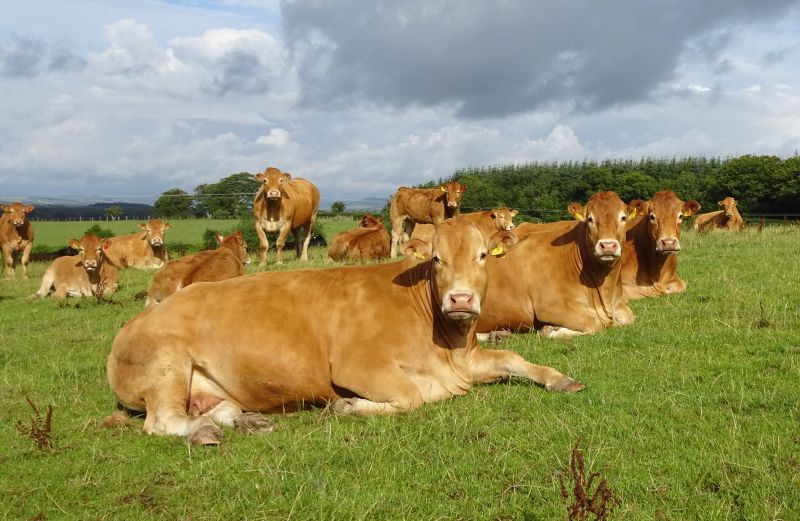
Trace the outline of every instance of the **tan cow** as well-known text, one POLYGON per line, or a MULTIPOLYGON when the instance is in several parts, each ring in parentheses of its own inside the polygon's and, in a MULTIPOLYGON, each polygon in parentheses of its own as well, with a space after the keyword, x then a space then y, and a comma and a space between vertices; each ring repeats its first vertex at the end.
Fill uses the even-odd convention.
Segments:
POLYGON ((633 311, 625 304, 620 272, 627 217, 633 211, 613 192, 598 192, 593 195, 585 206, 572 202, 567 210, 577 220, 517 227, 519 242, 504 258, 491 258, 487 264, 490 282, 478 327, 482 340, 491 332, 500 330, 527 331, 538 329, 541 336, 562 337, 596 332, 608 326, 633 323, 633 311))
POLYGON ((33 211, 34 207, 15 202, 11 204, 2 206, 3 213, 0 219, 0 247, 5 263, 5 278, 10 279, 15 278, 14 259, 17 252, 22 252, 20 264, 22 265, 22 277, 28 279, 28 265, 34 237, 33 225, 27 220, 27 214, 33 211))
POLYGON ((382 220, 366 213, 362 218, 359 227, 355 229, 341 232, 334 236, 329 246, 327 257, 328 262, 347 260, 373 260, 388 257, 390 252, 390 238, 382 220))
MULTIPOLYGON (((508 207, 504 206, 485 211, 461 214, 455 218, 469 221, 476 225, 486 240, 499 231, 515 229, 513 218, 518 214, 518 210, 510 210, 508 207)), ((433 238, 435 226, 431 224, 416 224, 409 238, 419 239, 430 244, 433 238)))
POLYGON ((304 261, 308 259, 308 248, 318 211, 320 195, 317 186, 304 179, 291 177, 290 173, 284 173, 273 167, 268 167, 263 173, 257 174, 256 179, 263 184, 255 196, 253 208, 256 229, 260 245, 259 249, 260 263, 262 267, 266 262, 266 253, 269 247, 267 234, 279 234, 276 243, 276 263, 281 265, 283 257, 282 253, 288 235, 291 231, 295 238, 296 252, 299 260, 304 261), (305 236, 301 246, 301 235, 305 236))
POLYGON ((744 222, 738 211, 736 200, 732 197, 726 197, 717 204, 724 209, 717 211, 701 214, 696 217, 693 227, 696 231, 704 232, 716 229, 740 231, 744 226, 744 222))
POLYGON ((481 349, 476 343, 475 328, 487 283, 487 249, 493 249, 470 223, 444 222, 434 241, 433 258, 425 262, 406 261, 315 270, 265 272, 211 284, 195 284, 136 316, 116 335, 107 365, 109 383, 119 402, 128 410, 145 411, 144 430, 149 433, 186 436, 194 444, 218 444, 222 435, 217 422, 250 430, 271 429, 260 413, 290 411, 314 404, 331 404, 331 411, 342 414, 383 415, 412 411, 423 404, 465 394, 473 385, 514 376, 528 378, 552 391, 578 391, 584 386, 551 368, 531 364, 513 352, 481 349), (353 314, 353 303, 368 302, 373 312, 368 322, 353 314))
POLYGON ((158 303, 174 293, 194 283, 201 282, 215 282, 243 275, 245 271, 245 267, 250 261, 247 251, 246 243, 241 232, 238 231, 226 237, 216 233, 216 239, 220 246, 217 250, 204 251, 175 260, 170 261, 155 274, 149 287, 145 307, 158 303))
POLYGON ((392 230, 391 257, 396 257, 401 244, 410 237, 416 223, 439 225, 444 219, 459 215, 461 198, 467 187, 457 182, 450 182, 433 189, 415 189, 404 187, 400 187, 391 199, 390 208, 390 215, 392 230))
POLYGON ((121 268, 126 267, 141 269, 153 269, 162 267, 169 259, 164 242, 164 233, 171 228, 171 224, 162 222, 158 219, 152 219, 145 223, 139 223, 139 228, 143 231, 114 237, 110 247, 106 253, 109 259, 117 266, 121 268))
POLYGON ((696 201, 692 200, 683 203, 674 192, 665 190, 657 192, 646 203, 637 200, 630 202, 631 206, 637 209, 637 216, 629 220, 622 260, 621 276, 626 296, 630 299, 635 299, 684 292, 687 284, 677 275, 677 255, 681 249, 680 238, 683 219, 696 213, 700 206, 696 201))
POLYGON ((52 290, 56 299, 60 300, 67 296, 77 297, 88 296, 99 296, 108 297, 116 291, 119 283, 118 269, 105 257, 112 240, 104 240, 92 233, 87 233, 79 241, 74 239, 69 240, 69 246, 79 251, 77 255, 60 257, 54 260, 44 273, 40 287, 34 297, 45 298, 52 290))

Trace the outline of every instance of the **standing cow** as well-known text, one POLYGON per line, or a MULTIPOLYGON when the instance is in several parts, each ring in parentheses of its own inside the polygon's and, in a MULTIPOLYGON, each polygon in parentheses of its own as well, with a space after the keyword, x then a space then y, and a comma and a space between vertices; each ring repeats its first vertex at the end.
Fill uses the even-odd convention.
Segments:
POLYGON ((28 265, 34 237, 33 225, 27 220, 27 214, 33 211, 34 207, 24 205, 18 202, 2 206, 3 213, 0 219, 0 246, 5 262, 5 278, 10 279, 15 278, 14 259, 17 252, 21 252, 22 277, 28 279, 28 265))
POLYGON ((67 296, 78 297, 86 296, 107 297, 117 290, 119 281, 117 268, 105 257, 112 241, 103 239, 92 233, 88 233, 79 240, 71 239, 68 246, 79 251, 77 255, 60 257, 54 260, 44 273, 40 288, 34 296, 41 298, 46 297, 52 290, 56 299, 60 300, 67 296))
POLYGON ((433 189, 414 189, 401 186, 391 199, 390 214, 392 229, 391 258, 396 258, 400 245, 412 235, 415 224, 419 223, 432 224, 439 224, 445 219, 459 215, 461 198, 467 187, 457 182, 450 182, 433 189))
POLYGON ((171 228, 171 224, 162 222, 158 219, 152 219, 145 223, 139 223, 139 227, 142 231, 136 233, 114 237, 110 247, 106 254, 113 264, 119 268, 128 267, 140 269, 154 269, 162 267, 169 259, 164 240, 164 233, 171 228))
POLYGON ((696 217, 693 228, 698 231, 703 232, 717 229, 739 231, 744 225, 743 220, 737 209, 737 201, 732 197, 726 197, 717 204, 724 209, 717 211, 701 214, 696 217))
POLYGON ((336 234, 331 241, 328 249, 327 262, 346 260, 373 260, 388 257, 390 252, 390 238, 382 220, 366 213, 361 219, 359 227, 352 230, 344 231, 336 234))
POLYGON ((433 246, 433 258, 422 263, 409 259, 400 262, 315 270, 265 272, 215 283, 193 285, 133 318, 116 336, 107 363, 109 385, 125 409, 146 412, 144 430, 151 434, 186 436, 193 444, 218 444, 222 434, 217 422, 246 430, 267 431, 271 428, 259 413, 291 411, 314 404, 331 404, 335 414, 386 415, 411 411, 424 404, 466 394, 473 385, 515 376, 530 379, 551 391, 578 391, 584 386, 552 368, 534 365, 513 352, 481 349, 475 337, 476 318, 481 311, 487 284, 487 260, 490 251, 500 252, 500 246, 484 240, 473 224, 448 221, 440 225, 433 246), (372 312, 369 322, 353 311, 353 303, 368 303, 372 312))
POLYGON ((269 247, 267 234, 278 234, 276 241, 276 264, 283 264, 283 249, 288 235, 291 231, 295 238, 297 258, 305 262, 308 258, 308 248, 318 211, 320 195, 317 187, 307 180, 300 178, 292 178, 290 174, 269 166, 264 172, 255 176, 262 185, 255 197, 253 208, 256 230, 259 240, 260 266, 266 264, 266 253, 269 247), (304 237, 301 248, 301 235, 304 237))

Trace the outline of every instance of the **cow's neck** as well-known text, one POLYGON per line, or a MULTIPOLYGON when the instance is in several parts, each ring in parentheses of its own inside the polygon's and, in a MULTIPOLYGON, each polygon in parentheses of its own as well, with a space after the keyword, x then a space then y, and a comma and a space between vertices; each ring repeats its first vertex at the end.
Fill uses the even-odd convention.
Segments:
POLYGON ((264 197, 264 202, 266 213, 267 219, 270 221, 277 221, 281 220, 280 209, 281 202, 282 198, 272 198, 264 197))
POLYGON ((613 320, 615 308, 621 296, 621 259, 609 265, 598 262, 594 257, 590 243, 586 238, 585 232, 579 225, 576 229, 578 236, 573 255, 573 265, 577 271, 581 284, 589 289, 589 295, 594 309, 602 309, 606 317, 613 320))
POLYGON ((636 281, 644 281, 649 285, 669 282, 670 277, 670 269, 674 270, 676 263, 676 255, 662 255, 656 252, 656 242, 650 233, 648 220, 643 218, 629 231, 632 240, 626 242, 625 248, 630 248, 630 255, 634 256, 637 268, 636 281), (664 278, 668 280, 660 280, 664 278))

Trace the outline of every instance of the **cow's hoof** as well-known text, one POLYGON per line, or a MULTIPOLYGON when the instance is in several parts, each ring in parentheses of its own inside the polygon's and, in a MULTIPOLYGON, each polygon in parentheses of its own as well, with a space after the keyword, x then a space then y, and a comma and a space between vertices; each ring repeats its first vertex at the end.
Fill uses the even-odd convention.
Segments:
POLYGON ((336 400, 331 404, 330 409, 333 414, 342 415, 351 414, 355 407, 357 399, 355 398, 341 398, 336 400))
POLYGON ((488 342, 492 345, 500 344, 513 337, 514 335, 511 331, 507 330, 497 330, 490 333, 489 334, 488 342))
POLYGON ((585 387, 585 385, 569 377, 564 376, 559 382, 551 386, 547 389, 556 392, 577 392, 583 390, 585 387))
POLYGON ((189 438, 189 442, 193 445, 199 445, 203 446, 208 445, 220 445, 223 436, 221 430, 215 425, 203 425, 193 432, 192 433, 189 438))
POLYGON ((243 434, 267 434, 272 432, 277 429, 277 425, 271 420, 258 413, 247 412, 249 413, 244 413, 234 419, 234 427, 237 432, 243 434))

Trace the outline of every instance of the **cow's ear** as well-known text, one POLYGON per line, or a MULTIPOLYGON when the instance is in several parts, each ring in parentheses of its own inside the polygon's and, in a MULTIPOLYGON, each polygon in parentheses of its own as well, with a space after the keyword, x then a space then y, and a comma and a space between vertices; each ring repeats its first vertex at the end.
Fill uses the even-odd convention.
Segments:
POLYGON ((503 257, 507 252, 515 247, 518 242, 518 237, 513 231, 504 230, 496 233, 490 238, 487 247, 489 254, 495 257, 503 257))
POLYGON ((461 193, 465 193, 467 190, 467 189, 466 185, 460 184, 459 186, 459 190, 461 193))
POLYGON ((76 250, 80 250, 81 248, 80 243, 78 240, 74 239, 70 239, 68 242, 68 246, 76 250))
POLYGON ((446 192, 447 191, 445 187, 443 185, 439 185, 441 186, 439 187, 442 192, 446 192))
POLYGON ((585 210, 583 205, 577 202, 573 202, 568 205, 567 209, 569 214, 573 216, 576 220, 581 221, 585 221, 585 210))
POLYGON ((264 173, 258 173, 260 174, 255 174, 255 179, 260 182, 264 182, 266 179, 266 177, 264 173))
POLYGON ((139 223, 138 225, 141 230, 146 231, 147 229, 147 224, 145 223, 139 223))
POLYGON ((512 210, 511 209, 510 214, 512 218, 516 216, 519 212, 516 210, 512 210))
POLYGON ((283 173, 281 177, 282 177, 282 181, 287 181, 291 180, 291 174, 289 173, 283 173))
POLYGON ((490 210, 489 216, 491 219, 495 219, 497 217, 497 213, 493 210, 490 210))
POLYGON ((629 220, 633 219, 638 215, 642 214, 645 210, 645 203, 638 199, 635 199, 630 202, 627 207, 627 216, 629 220))
POLYGON ((431 245, 418 239, 411 239, 403 245, 403 253, 405 257, 418 259, 422 261, 429 260, 432 254, 432 250, 431 245))
POLYGON ((682 216, 688 217, 696 213, 702 206, 695 200, 691 200, 683 204, 682 216))
POLYGON ((110 240, 104 240, 102 244, 103 250, 108 250, 110 247, 112 243, 112 241, 110 240))
POLYGON ((3 205, 2 208, 3 211, 6 212, 10 212, 11 210, 11 206, 9 205, 3 205))
POLYGON ((221 245, 224 239, 224 238, 221 234, 217 233, 215 235, 216 242, 221 245))
POLYGON ((166 231, 172 228, 172 225, 169 223, 165 223, 163 226, 163 231, 166 231))
POLYGON ((29 206, 25 207, 25 212, 27 213, 31 213, 33 211, 35 207, 33 206, 29 206))

